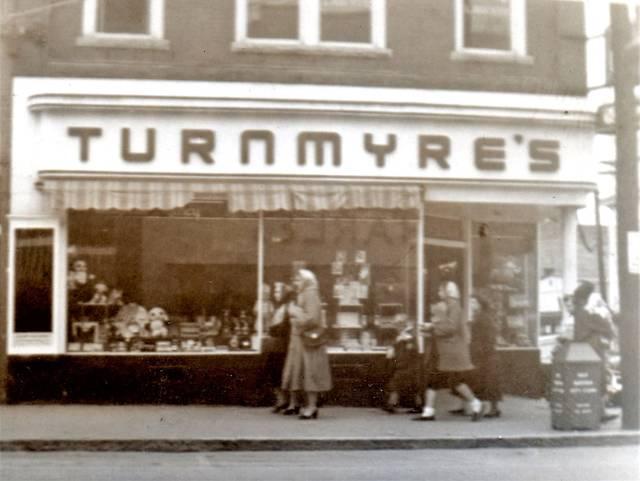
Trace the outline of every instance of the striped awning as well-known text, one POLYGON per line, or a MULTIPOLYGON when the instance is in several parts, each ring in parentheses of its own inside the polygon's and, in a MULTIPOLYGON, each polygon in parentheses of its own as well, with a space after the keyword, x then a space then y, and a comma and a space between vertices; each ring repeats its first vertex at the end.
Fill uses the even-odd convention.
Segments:
POLYGON ((74 176, 51 176, 41 173, 38 186, 55 209, 102 210, 112 209, 125 210, 146 210, 157 209, 168 210, 184 206, 192 202, 215 198, 227 200, 229 212, 248 212, 286 210, 314 211, 363 208, 414 209, 421 203, 420 187, 416 185, 396 184, 321 183, 281 182, 231 182, 219 179, 153 178, 111 178, 107 177, 101 178, 74 176))
POLYGON ((197 195, 224 195, 227 189, 224 185, 208 182, 178 182, 147 179, 117 179, 49 178, 41 178, 41 190, 49 196, 50 201, 55 209, 66 209, 70 208, 81 210, 90 209, 105 210, 109 209, 128 210, 136 209, 145 210, 158 209, 167 210, 184 206, 193 201, 197 195))

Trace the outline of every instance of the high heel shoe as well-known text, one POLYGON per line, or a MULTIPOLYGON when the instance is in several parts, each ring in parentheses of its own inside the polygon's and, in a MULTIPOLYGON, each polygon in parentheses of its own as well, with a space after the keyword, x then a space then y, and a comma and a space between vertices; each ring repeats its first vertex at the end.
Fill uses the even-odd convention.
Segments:
POLYGON ((288 405, 287 403, 282 403, 284 404, 276 404, 276 405, 272 407, 272 413, 276 413, 276 414, 285 409, 288 405))
POLYGON ((394 405, 390 404, 385 404, 382 406, 382 410, 390 414, 394 414, 396 413, 396 409, 394 405))
POLYGON ((318 409, 316 408, 310 413, 304 413, 300 414, 299 419, 304 420, 317 419, 318 415, 318 409))
POLYGON ((295 415, 299 414, 300 410, 300 407, 298 406, 294 406, 296 407, 288 407, 283 411, 283 415, 295 415))

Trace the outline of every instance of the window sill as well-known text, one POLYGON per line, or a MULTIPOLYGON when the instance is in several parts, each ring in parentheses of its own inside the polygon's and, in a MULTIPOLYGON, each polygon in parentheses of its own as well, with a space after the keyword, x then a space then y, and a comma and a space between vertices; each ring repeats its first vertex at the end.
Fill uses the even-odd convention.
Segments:
POLYGON ((107 48, 124 48, 141 49, 164 50, 169 50, 170 44, 168 40, 144 35, 127 35, 96 34, 77 37, 76 42, 76 46, 107 48))
POLYGON ((485 51, 477 49, 479 50, 464 50, 452 52, 450 58, 455 61, 472 61, 494 63, 510 63, 527 65, 531 65, 535 62, 532 56, 511 52, 505 52, 490 50, 485 51))
POLYGON ((270 42, 250 40, 246 41, 237 41, 232 44, 232 51, 242 53, 289 54, 312 55, 320 55, 344 57, 385 58, 391 57, 392 50, 373 46, 366 46, 342 44, 328 44, 304 45, 297 42, 270 42))

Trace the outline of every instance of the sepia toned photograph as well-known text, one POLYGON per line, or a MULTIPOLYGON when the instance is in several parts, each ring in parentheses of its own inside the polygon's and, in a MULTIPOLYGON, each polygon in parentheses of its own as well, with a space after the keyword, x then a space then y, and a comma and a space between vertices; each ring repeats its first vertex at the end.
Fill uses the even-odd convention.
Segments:
POLYGON ((0 0, 0 477, 3 481, 228 480, 496 480, 637 481, 640 477, 640 218, 639 210, 640 8, 639 0, 0 0))

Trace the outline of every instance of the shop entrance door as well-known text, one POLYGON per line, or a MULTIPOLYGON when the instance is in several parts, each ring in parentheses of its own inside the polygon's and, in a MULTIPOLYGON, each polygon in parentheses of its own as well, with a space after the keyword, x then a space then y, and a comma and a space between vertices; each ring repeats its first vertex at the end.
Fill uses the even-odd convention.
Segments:
MULTIPOLYGON (((465 247, 464 243, 442 241, 427 239, 425 244, 424 251, 426 269, 426 277, 424 287, 425 318, 429 319, 430 306, 434 303, 438 302, 438 288, 441 281, 446 276, 454 281, 458 287, 462 297, 465 291, 465 247), (447 274, 443 274, 443 270, 448 270, 447 274)), ((464 296, 460 300, 464 304, 464 296)))

